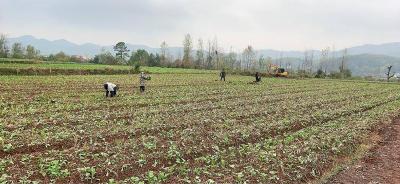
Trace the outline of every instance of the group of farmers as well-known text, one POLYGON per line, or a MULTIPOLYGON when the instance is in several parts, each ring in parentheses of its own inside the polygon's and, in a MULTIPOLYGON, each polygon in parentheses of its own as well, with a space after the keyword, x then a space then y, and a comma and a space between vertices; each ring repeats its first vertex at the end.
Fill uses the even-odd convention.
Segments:
MULTIPOLYGON (((106 97, 112 97, 116 96, 117 92, 119 89, 118 85, 114 84, 110 82, 106 82, 104 85, 104 88, 106 92, 106 97)), ((139 76, 140 92, 142 95, 145 91, 146 80, 151 80, 151 77, 147 75, 143 72, 141 72, 139 76)), ((224 69, 222 69, 222 70, 220 73, 220 81, 225 81, 226 75, 226 73, 224 69)), ((253 82, 257 82, 255 83, 261 82, 261 76, 259 72, 256 72, 255 77, 256 80, 253 82)))
MULTIPOLYGON (((116 96, 117 92, 119 89, 118 85, 114 84, 110 82, 106 82, 104 85, 104 88, 106 92, 106 97, 112 97, 116 96)), ((141 72, 139 76, 140 91, 142 95, 145 91, 145 88, 146 80, 150 80, 151 78, 151 77, 147 75, 143 72, 141 72)))

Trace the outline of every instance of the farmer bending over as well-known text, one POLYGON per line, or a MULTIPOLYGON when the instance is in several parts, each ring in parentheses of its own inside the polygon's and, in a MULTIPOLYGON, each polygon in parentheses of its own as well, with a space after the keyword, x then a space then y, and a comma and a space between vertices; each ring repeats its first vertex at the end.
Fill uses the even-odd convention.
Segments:
POLYGON ((144 71, 143 73, 142 71, 139 77, 140 87, 140 92, 143 94, 145 90, 145 86, 146 80, 150 80, 152 78, 149 76, 145 75, 144 71))
POLYGON ((117 92, 117 91, 119 88, 118 86, 112 83, 108 82, 104 84, 104 88, 106 91, 106 97, 108 97, 109 96, 109 92, 110 93, 110 97, 112 97, 116 96, 117 92))

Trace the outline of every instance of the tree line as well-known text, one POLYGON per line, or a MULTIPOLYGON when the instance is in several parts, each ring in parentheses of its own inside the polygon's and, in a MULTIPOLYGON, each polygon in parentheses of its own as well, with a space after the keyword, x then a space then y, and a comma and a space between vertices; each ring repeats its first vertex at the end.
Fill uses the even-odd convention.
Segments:
POLYGON ((31 59, 36 59, 40 57, 40 51, 33 46, 32 45, 28 45, 25 47, 20 43, 13 43, 10 49, 7 44, 7 40, 5 36, 1 34, 0 37, 0 58, 6 58, 11 57, 9 58, 24 59, 22 58, 31 59))
POLYGON ((6 36, 2 34, 0 34, 0 58, 5 58, 26 59, 33 59, 45 61, 50 61, 71 62, 86 62, 90 61, 86 59, 81 56, 74 56, 68 55, 61 51, 55 54, 51 54, 46 56, 41 54, 40 50, 31 45, 27 45, 26 47, 21 43, 17 42, 12 44, 9 48, 8 43, 6 36))
POLYGON ((351 70, 346 66, 347 54, 347 49, 344 50, 342 56, 337 57, 334 48, 325 48, 320 51, 320 56, 316 56, 313 51, 308 50, 304 52, 304 58, 296 65, 292 62, 286 60, 282 57, 275 59, 258 54, 256 50, 250 45, 239 52, 234 51, 232 47, 227 51, 220 47, 217 38, 210 40, 205 43, 200 37, 195 44, 190 34, 185 34, 182 44, 183 48, 183 54, 180 53, 175 56, 171 55, 168 45, 164 40, 161 44, 159 52, 155 54, 149 53, 145 50, 141 50, 132 51, 129 58, 129 50, 124 42, 120 42, 113 47, 116 54, 116 58, 112 59, 113 55, 109 52, 105 52, 95 57, 95 62, 102 63, 109 61, 113 62, 105 64, 131 64, 135 65, 190 68, 201 69, 225 69, 242 72, 254 72, 256 71, 270 73, 272 65, 281 67, 301 77, 314 77, 323 78, 327 77, 334 78, 346 78, 351 77, 351 70))
POLYGON ((206 42, 201 38, 197 39, 195 43, 191 35, 185 34, 182 43, 182 51, 177 54, 171 54, 168 44, 164 40, 160 45, 159 51, 155 53, 148 52, 147 50, 141 49, 131 51, 125 42, 118 42, 113 48, 113 52, 103 49, 100 53, 89 59, 83 59, 76 56, 70 56, 62 52, 45 56, 40 55, 40 51, 31 45, 25 47, 20 43, 13 43, 10 49, 7 45, 7 38, 3 35, 0 36, 0 57, 5 57, 35 59, 51 61, 78 62, 87 62, 99 64, 118 65, 129 65, 137 67, 146 66, 172 67, 202 69, 225 69, 233 71, 246 72, 254 72, 256 71, 269 73, 272 65, 278 66, 284 68, 292 73, 302 77, 317 77, 322 78, 327 77, 342 78, 351 77, 351 72, 346 66, 347 51, 344 49, 343 56, 338 58, 334 55, 335 51, 329 47, 325 48, 320 51, 320 56, 316 56, 312 50, 304 52, 304 58, 296 65, 292 62, 286 60, 282 57, 275 59, 258 54, 256 50, 250 45, 238 52, 231 48, 227 51, 219 45, 217 37, 206 42))
POLYGON ((196 47, 190 34, 186 34, 182 43, 183 47, 181 52, 175 55, 171 54, 168 44, 164 40, 160 45, 160 50, 156 53, 150 53, 143 49, 141 49, 130 51, 126 44, 122 42, 117 43, 114 47, 115 55, 109 51, 104 50, 99 54, 95 56, 91 62, 106 64, 122 64, 146 66, 177 67, 183 68, 206 69, 223 69, 221 68, 236 70, 267 70, 268 64, 272 62, 271 58, 258 57, 255 49, 251 46, 246 47, 240 55, 231 48, 229 52, 225 52, 223 48, 219 46, 218 42, 216 38, 211 41, 209 39, 205 47, 204 42, 201 38, 197 40, 197 44, 196 47))

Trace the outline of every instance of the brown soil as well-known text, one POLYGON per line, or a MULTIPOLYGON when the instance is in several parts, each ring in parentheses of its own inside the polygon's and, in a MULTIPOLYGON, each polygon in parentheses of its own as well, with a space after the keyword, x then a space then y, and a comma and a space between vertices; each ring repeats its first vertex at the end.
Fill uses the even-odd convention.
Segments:
POLYGON ((382 140, 363 158, 355 164, 337 174, 329 183, 339 184, 346 184, 350 183, 359 184, 400 184, 400 119, 395 119, 392 124, 385 128, 380 131, 380 135, 382 136, 382 140))

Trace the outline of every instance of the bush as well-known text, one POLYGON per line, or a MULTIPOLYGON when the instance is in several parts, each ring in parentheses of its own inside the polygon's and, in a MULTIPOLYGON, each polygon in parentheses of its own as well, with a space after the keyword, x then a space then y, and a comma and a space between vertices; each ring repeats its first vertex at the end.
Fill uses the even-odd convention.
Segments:
POLYGON ((344 70, 342 71, 344 72, 334 72, 330 73, 329 77, 332 78, 336 79, 347 78, 351 78, 352 76, 351 70, 347 69, 346 69, 344 70))
POLYGON ((326 77, 326 73, 321 69, 320 68, 317 72, 317 75, 316 73, 315 78, 325 78, 326 77))
POLYGON ((140 66, 139 62, 136 62, 135 66, 134 64, 134 69, 135 73, 139 73, 140 71, 140 66))

